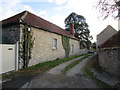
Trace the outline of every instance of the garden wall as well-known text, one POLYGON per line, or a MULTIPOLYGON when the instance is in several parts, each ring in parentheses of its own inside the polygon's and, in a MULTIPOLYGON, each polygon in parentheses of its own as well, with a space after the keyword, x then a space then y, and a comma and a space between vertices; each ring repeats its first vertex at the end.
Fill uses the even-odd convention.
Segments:
POLYGON ((120 48, 118 49, 119 48, 115 49, 104 49, 99 51, 98 53, 99 59, 99 63, 102 68, 103 69, 112 75, 116 76, 120 78, 120 48))

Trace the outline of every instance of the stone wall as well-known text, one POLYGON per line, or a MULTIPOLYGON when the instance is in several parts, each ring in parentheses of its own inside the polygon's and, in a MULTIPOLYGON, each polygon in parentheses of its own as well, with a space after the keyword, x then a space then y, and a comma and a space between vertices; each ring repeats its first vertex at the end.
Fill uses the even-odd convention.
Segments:
POLYGON ((14 44, 18 41, 19 41, 20 30, 20 26, 18 25, 12 25, 10 26, 6 27, 8 26, 4 27, 2 27, 2 32, 0 33, 2 36, 2 43, 7 44, 14 44))
POLYGON ((99 62, 101 67, 106 71, 112 75, 116 76, 120 78, 120 48, 118 49, 110 49, 100 50, 98 54, 99 56, 99 62))
POLYGON ((70 52, 69 56, 79 55, 82 54, 86 53, 86 49, 80 49, 80 48, 79 44, 80 46, 79 41, 72 39, 70 39, 70 48, 73 44, 73 51, 70 50, 70 52))
MULTIPOLYGON (((47 62, 45 61, 55 60, 59 58, 60 59, 65 57, 65 52, 62 45, 61 35, 56 34, 52 33, 42 30, 35 28, 32 27, 31 29, 33 33, 33 37, 35 37, 34 46, 32 52, 32 58, 29 63, 29 66, 37 64, 41 62, 47 62), (53 38, 57 39, 57 49, 53 49, 52 46, 52 42, 53 38)), ((85 51, 83 48, 82 51, 79 47, 79 42, 73 39, 70 39, 70 45, 74 45, 74 52, 70 52, 70 56, 75 55, 81 54, 85 52, 85 51)))

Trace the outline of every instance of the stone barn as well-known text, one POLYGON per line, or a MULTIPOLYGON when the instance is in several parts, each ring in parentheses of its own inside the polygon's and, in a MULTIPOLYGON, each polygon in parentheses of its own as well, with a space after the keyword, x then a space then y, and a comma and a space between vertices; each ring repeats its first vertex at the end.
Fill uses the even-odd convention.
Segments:
MULTIPOLYGON (((27 63, 29 67, 30 66, 43 62, 49 61, 51 60, 55 60, 63 58, 67 56, 69 57, 70 56, 82 54, 86 52, 86 50, 80 48, 80 43, 78 39, 74 37, 74 33, 72 33, 74 29, 74 25, 71 24, 71 29, 68 31, 67 31, 56 25, 46 20, 45 20, 38 16, 33 14, 28 11, 24 11, 7 19, 1 21, 2 23, 2 39, 3 43, 8 44, 17 44, 18 42, 18 58, 17 56, 18 62, 18 69, 23 68, 23 63, 27 63), (66 51, 65 48, 65 44, 64 46, 65 41, 63 40, 68 40, 66 41, 70 43, 68 45, 66 48, 70 47, 69 48, 69 51, 66 51), (30 59, 29 62, 25 62, 24 59, 28 59, 29 58, 30 59), (27 56, 28 54, 28 57, 27 56)), ((5 54, 4 52, 3 54, 5 54)))

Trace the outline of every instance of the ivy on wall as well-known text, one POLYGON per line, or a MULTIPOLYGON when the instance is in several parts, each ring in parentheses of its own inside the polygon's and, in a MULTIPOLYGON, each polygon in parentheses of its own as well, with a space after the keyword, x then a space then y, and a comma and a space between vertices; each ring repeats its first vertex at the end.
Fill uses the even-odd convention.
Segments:
POLYGON ((62 36, 62 44, 65 51, 66 57, 69 57, 70 48, 70 44, 69 41, 70 43, 70 38, 68 37, 62 36))
POLYGON ((24 27, 22 29, 22 35, 19 45, 19 59, 22 60, 23 65, 23 69, 24 68, 28 67, 29 61, 31 58, 32 49, 33 47, 35 38, 33 38, 33 35, 32 30, 30 30, 28 25, 24 25, 24 27))

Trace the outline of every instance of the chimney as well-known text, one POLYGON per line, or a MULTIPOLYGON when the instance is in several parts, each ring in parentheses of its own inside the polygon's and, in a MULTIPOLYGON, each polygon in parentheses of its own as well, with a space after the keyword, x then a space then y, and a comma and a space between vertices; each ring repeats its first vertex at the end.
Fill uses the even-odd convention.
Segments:
POLYGON ((73 37, 74 35, 74 24, 71 23, 70 26, 70 32, 72 35, 73 37))

